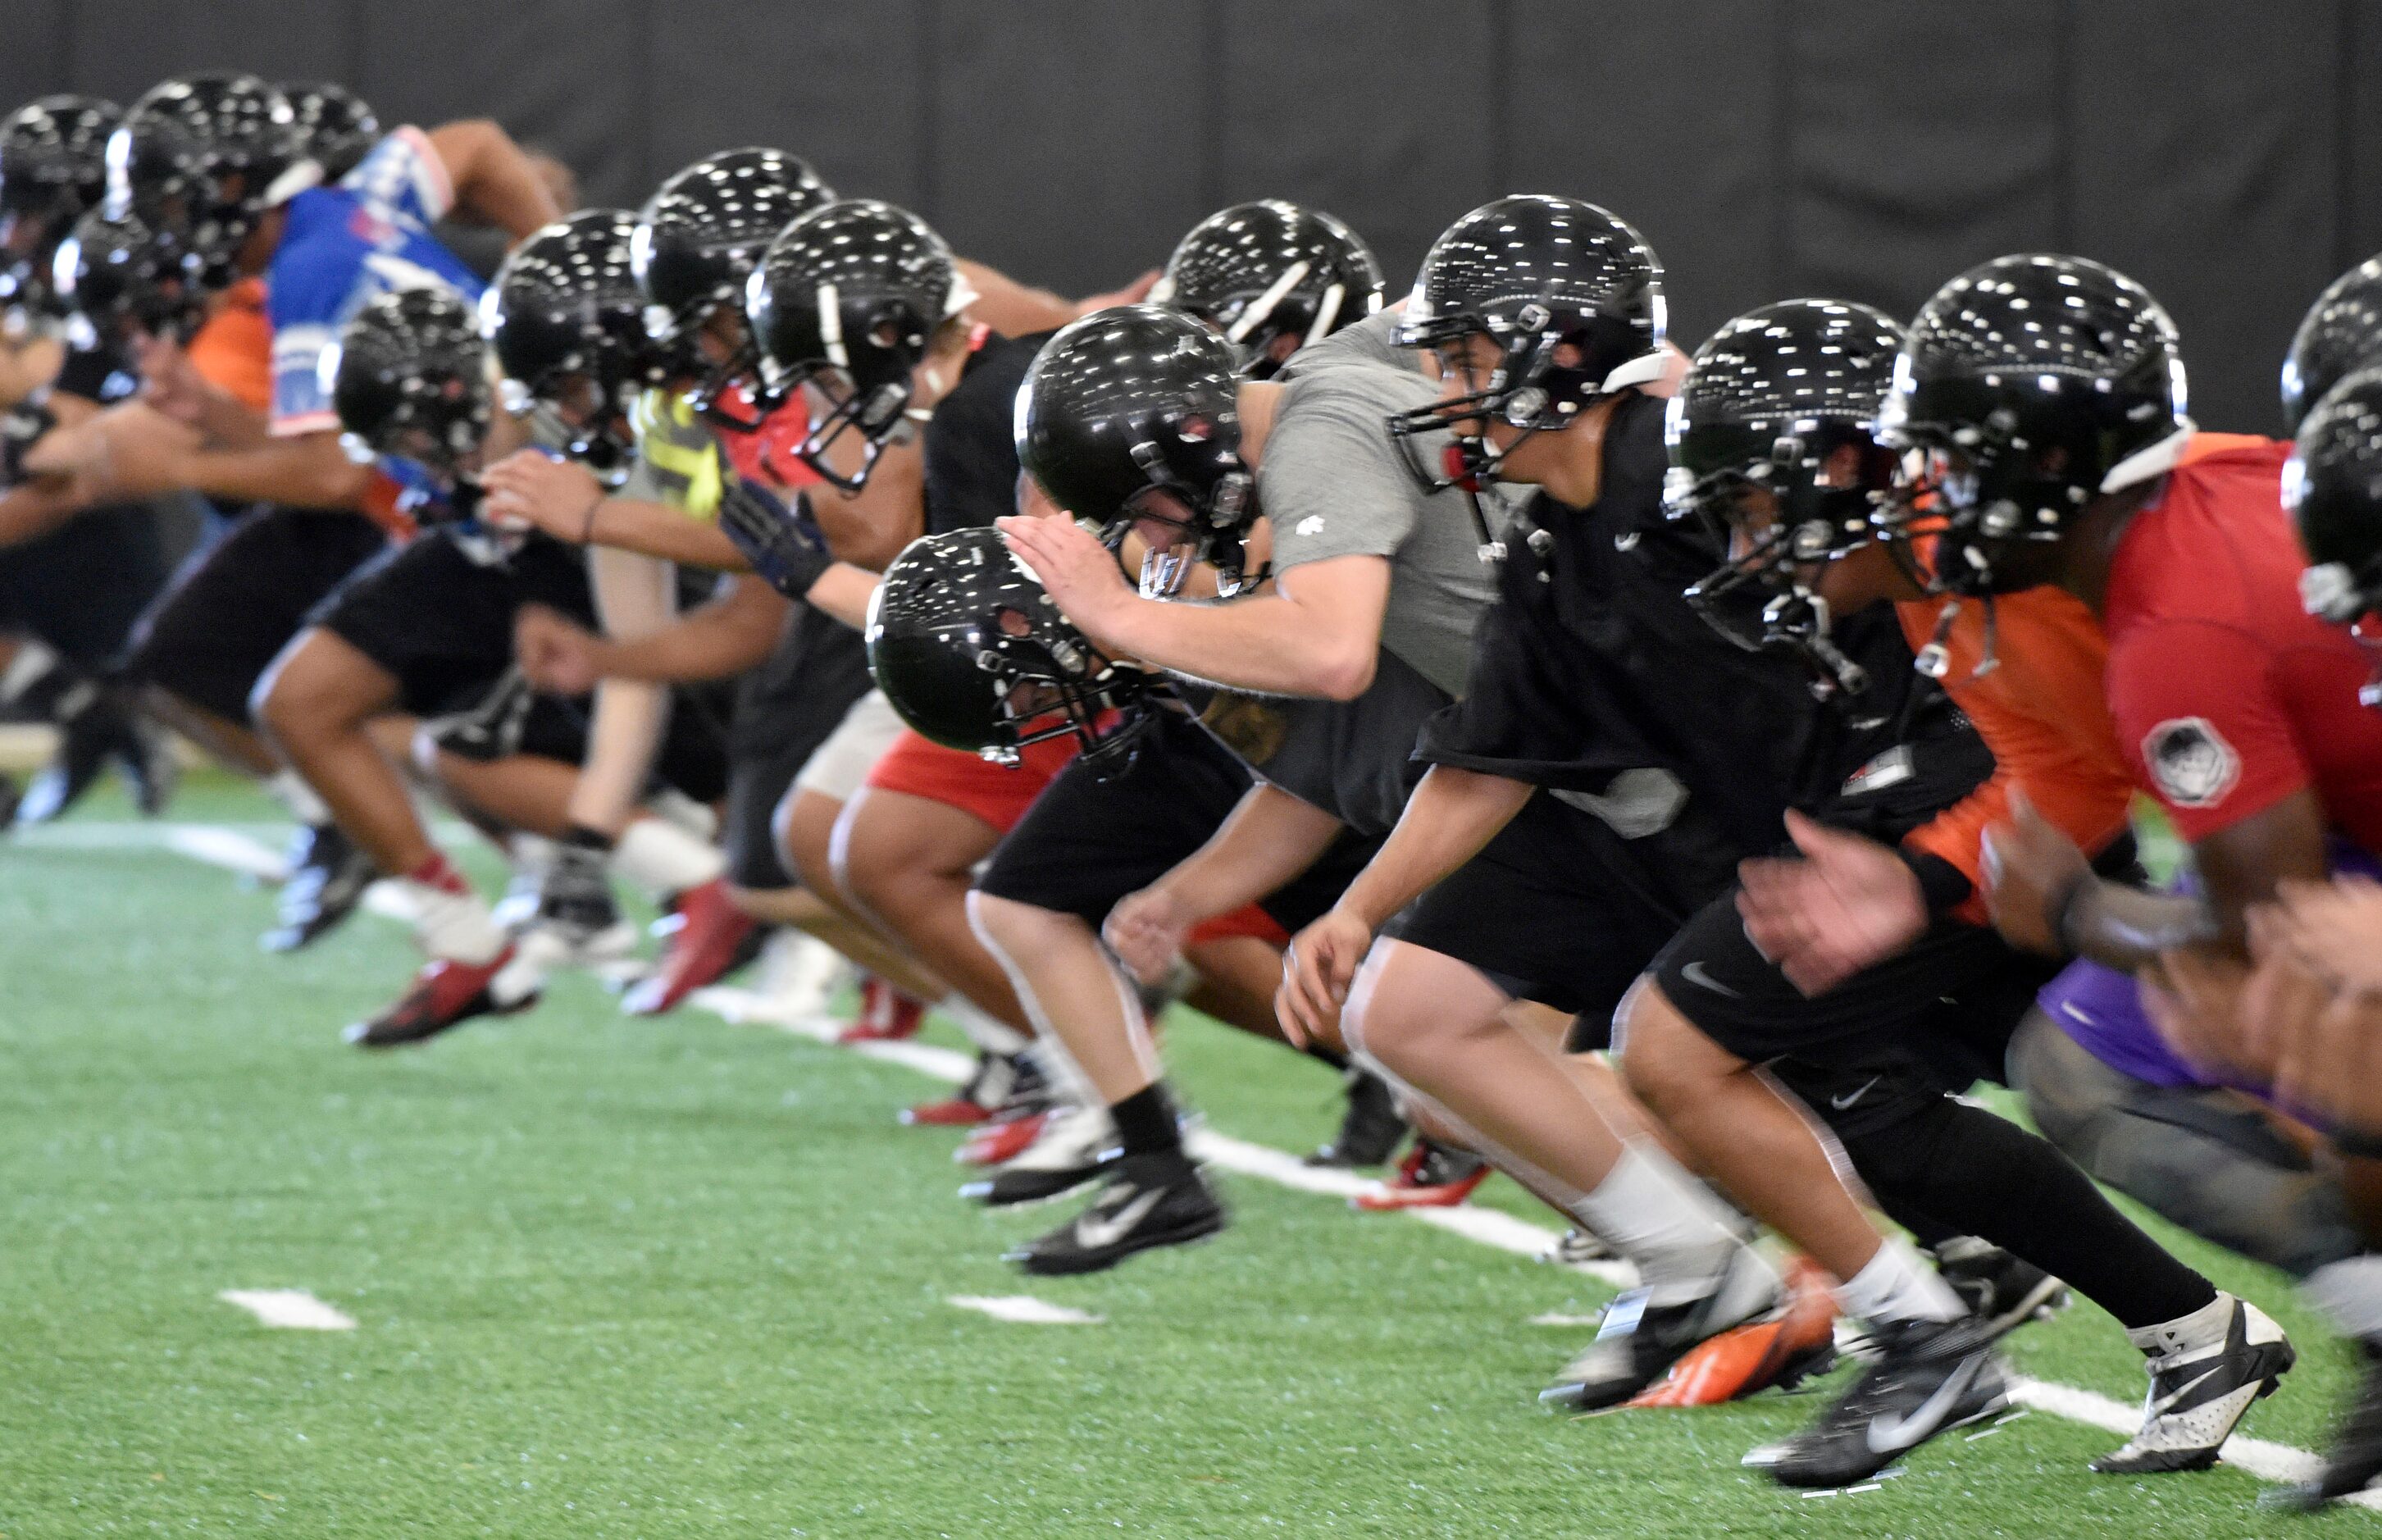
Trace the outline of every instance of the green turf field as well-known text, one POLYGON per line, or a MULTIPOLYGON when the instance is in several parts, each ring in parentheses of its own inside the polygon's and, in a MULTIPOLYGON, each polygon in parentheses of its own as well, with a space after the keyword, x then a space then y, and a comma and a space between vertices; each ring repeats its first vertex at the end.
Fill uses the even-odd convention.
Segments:
MULTIPOLYGON (((1602 1286, 1408 1221, 1228 1176, 1236 1225, 1215 1244, 1136 1260, 1108 1277, 1025 1283, 997 1254, 1066 1211, 987 1216, 954 1199, 953 1135, 901 1128, 893 1111, 935 1088, 911 1070, 692 1012, 663 1023, 627 1023, 592 983, 570 979, 536 1012, 395 1056, 366 1058, 338 1043, 339 1025, 383 1004, 412 964, 399 930, 371 917, 294 959, 258 954, 271 896, 162 849, 105 843, 122 806, 104 802, 55 838, 0 849, 0 1537, 184 1534, 609 1536, 1447 1534, 2203 1535, 2370 1527, 2367 1510, 2291 1522, 2253 1512, 2259 1484, 2239 1471, 2123 1482, 2083 1471, 2118 1435, 2037 1411, 1983 1439, 1930 1446, 1880 1491, 1807 1499, 1737 1468, 1741 1451, 1807 1419, 1811 1398, 1574 1421, 1542 1414, 1533 1394, 1586 1334, 1529 1324, 1541 1312, 1591 1312, 1602 1286), (226 1288, 304 1288, 355 1318, 353 1332, 273 1331, 215 1296, 226 1288), (951 1296, 1027 1294, 1103 1318, 1089 1325, 1009 1324, 952 1307, 951 1296)), ((1185 1019, 1169 1044, 1186 1092, 1219 1130, 1296 1151, 1320 1140, 1335 1117, 1334 1081, 1280 1051, 1185 1019)), ((2276 1278, 2185 1242, 2194 1259, 2285 1320, 2306 1350, 2302 1367, 2246 1431, 2302 1448, 2320 1446, 2345 1380, 2337 1352, 2276 1278)), ((2014 1341, 2024 1372, 2132 1402, 2143 1387, 2137 1360, 2106 1318, 2085 1306, 2014 1341)), ((203 783, 176 809, 182 819, 266 819, 263 803, 203 783)), ((1492 1200, 1543 1222, 1511 1187, 1492 1200)))

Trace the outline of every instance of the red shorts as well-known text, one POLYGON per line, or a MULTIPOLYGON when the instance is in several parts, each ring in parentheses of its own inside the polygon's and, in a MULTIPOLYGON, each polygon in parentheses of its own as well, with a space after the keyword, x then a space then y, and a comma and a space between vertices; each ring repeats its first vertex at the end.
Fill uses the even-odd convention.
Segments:
POLYGON ((1079 753, 1079 744, 1069 734, 1026 745, 1016 767, 1003 766, 970 753, 946 747, 905 728, 876 762, 864 782, 870 788, 910 795, 954 807, 979 819, 1003 833, 1015 826, 1045 786, 1079 753))
POLYGON ((1250 937, 1263 941, 1279 949, 1286 946, 1291 939, 1289 932, 1259 905, 1251 904, 1238 910, 1198 923, 1191 928, 1185 940, 1190 944, 1238 937, 1250 937))

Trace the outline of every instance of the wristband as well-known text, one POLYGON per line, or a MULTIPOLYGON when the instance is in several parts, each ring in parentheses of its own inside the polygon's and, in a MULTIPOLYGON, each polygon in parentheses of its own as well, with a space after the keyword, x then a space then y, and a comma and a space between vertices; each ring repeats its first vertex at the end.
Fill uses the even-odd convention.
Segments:
POLYGON ((594 531, 596 519, 602 506, 607 499, 606 495, 600 492, 587 507, 582 522, 582 529, 578 543, 583 546, 594 543, 594 531))

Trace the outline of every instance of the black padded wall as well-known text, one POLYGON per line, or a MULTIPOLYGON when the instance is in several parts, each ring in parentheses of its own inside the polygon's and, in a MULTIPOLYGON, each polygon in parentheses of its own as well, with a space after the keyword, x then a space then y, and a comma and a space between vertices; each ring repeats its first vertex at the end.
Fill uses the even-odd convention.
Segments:
POLYGON ((1160 260, 1181 228, 1222 202, 1275 193, 1328 207, 1372 239, 1401 284, 1434 233, 1462 211, 1504 191, 1554 191, 1601 201, 1643 228, 1669 267, 1675 336, 1689 346, 1734 311, 1788 294, 1836 293, 1905 313, 1960 266, 2010 250, 2057 247, 2103 258, 2139 277, 2167 302, 2183 328, 2200 419, 2212 427, 2271 430, 2275 372, 2295 318, 2330 275, 2382 247, 2382 0, 10 0, 0 101, 71 88, 129 97, 174 69, 234 67, 346 80, 393 120, 486 114, 573 165, 591 201, 632 204, 667 171, 715 147, 771 142, 808 155, 840 191, 910 203, 966 253, 1065 291, 1102 290, 1160 260))

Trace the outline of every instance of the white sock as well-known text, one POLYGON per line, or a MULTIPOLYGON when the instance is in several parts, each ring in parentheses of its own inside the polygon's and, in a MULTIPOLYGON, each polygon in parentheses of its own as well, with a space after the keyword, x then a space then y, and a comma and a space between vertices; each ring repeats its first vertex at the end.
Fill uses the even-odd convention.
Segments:
POLYGON ((37 639, 28 637, 22 640, 13 659, 5 671, 0 671, 0 703, 13 703, 60 662, 59 656, 49 647, 37 639))
POLYGON ((1658 1147, 1636 1139, 1625 1143, 1621 1155, 1596 1189, 1573 1201, 1572 1217, 1637 1265, 1651 1303, 1667 1306, 1701 1297, 1743 1244, 1731 1224, 1732 1215, 1703 1185, 1658 1147))
POLYGON ((486 904, 474 893, 457 893, 409 879, 404 882, 415 907, 414 928, 419 942, 432 957, 483 966, 495 960, 510 943, 506 932, 497 923, 486 904))
POLYGON ((2302 1285, 2303 1294, 2344 1333, 2365 1341, 2382 1340, 2382 1255, 2369 1253, 2326 1264, 2311 1273, 2302 1285))
POLYGON ((293 770, 284 770, 264 782, 264 788, 299 823, 314 826, 331 823, 332 817, 327 806, 307 782, 293 770))
POLYGON ((972 1043, 984 1052, 1004 1056, 1015 1053, 1026 1046, 1030 1040, 957 992, 953 992, 936 1004, 934 1008, 950 1016, 972 1043))
POLYGON ((725 874, 726 863, 718 850, 677 825, 662 819, 647 817, 635 819, 616 843, 608 863, 616 874, 657 900, 698 887, 725 874))
POLYGON ((2173 1320, 2127 1331, 2128 1339, 2141 1351, 2158 1359, 2187 1359, 2225 1342, 2237 1301, 2234 1296, 2219 1290, 2208 1304, 2173 1320))
POLYGON ((1872 1259, 1852 1278, 1842 1282, 1836 1296, 1845 1313, 1872 1324, 1918 1320, 1940 1322, 1958 1320, 1968 1312, 1961 1300, 1939 1275, 1926 1265, 1907 1241, 1887 1238, 1872 1259))

